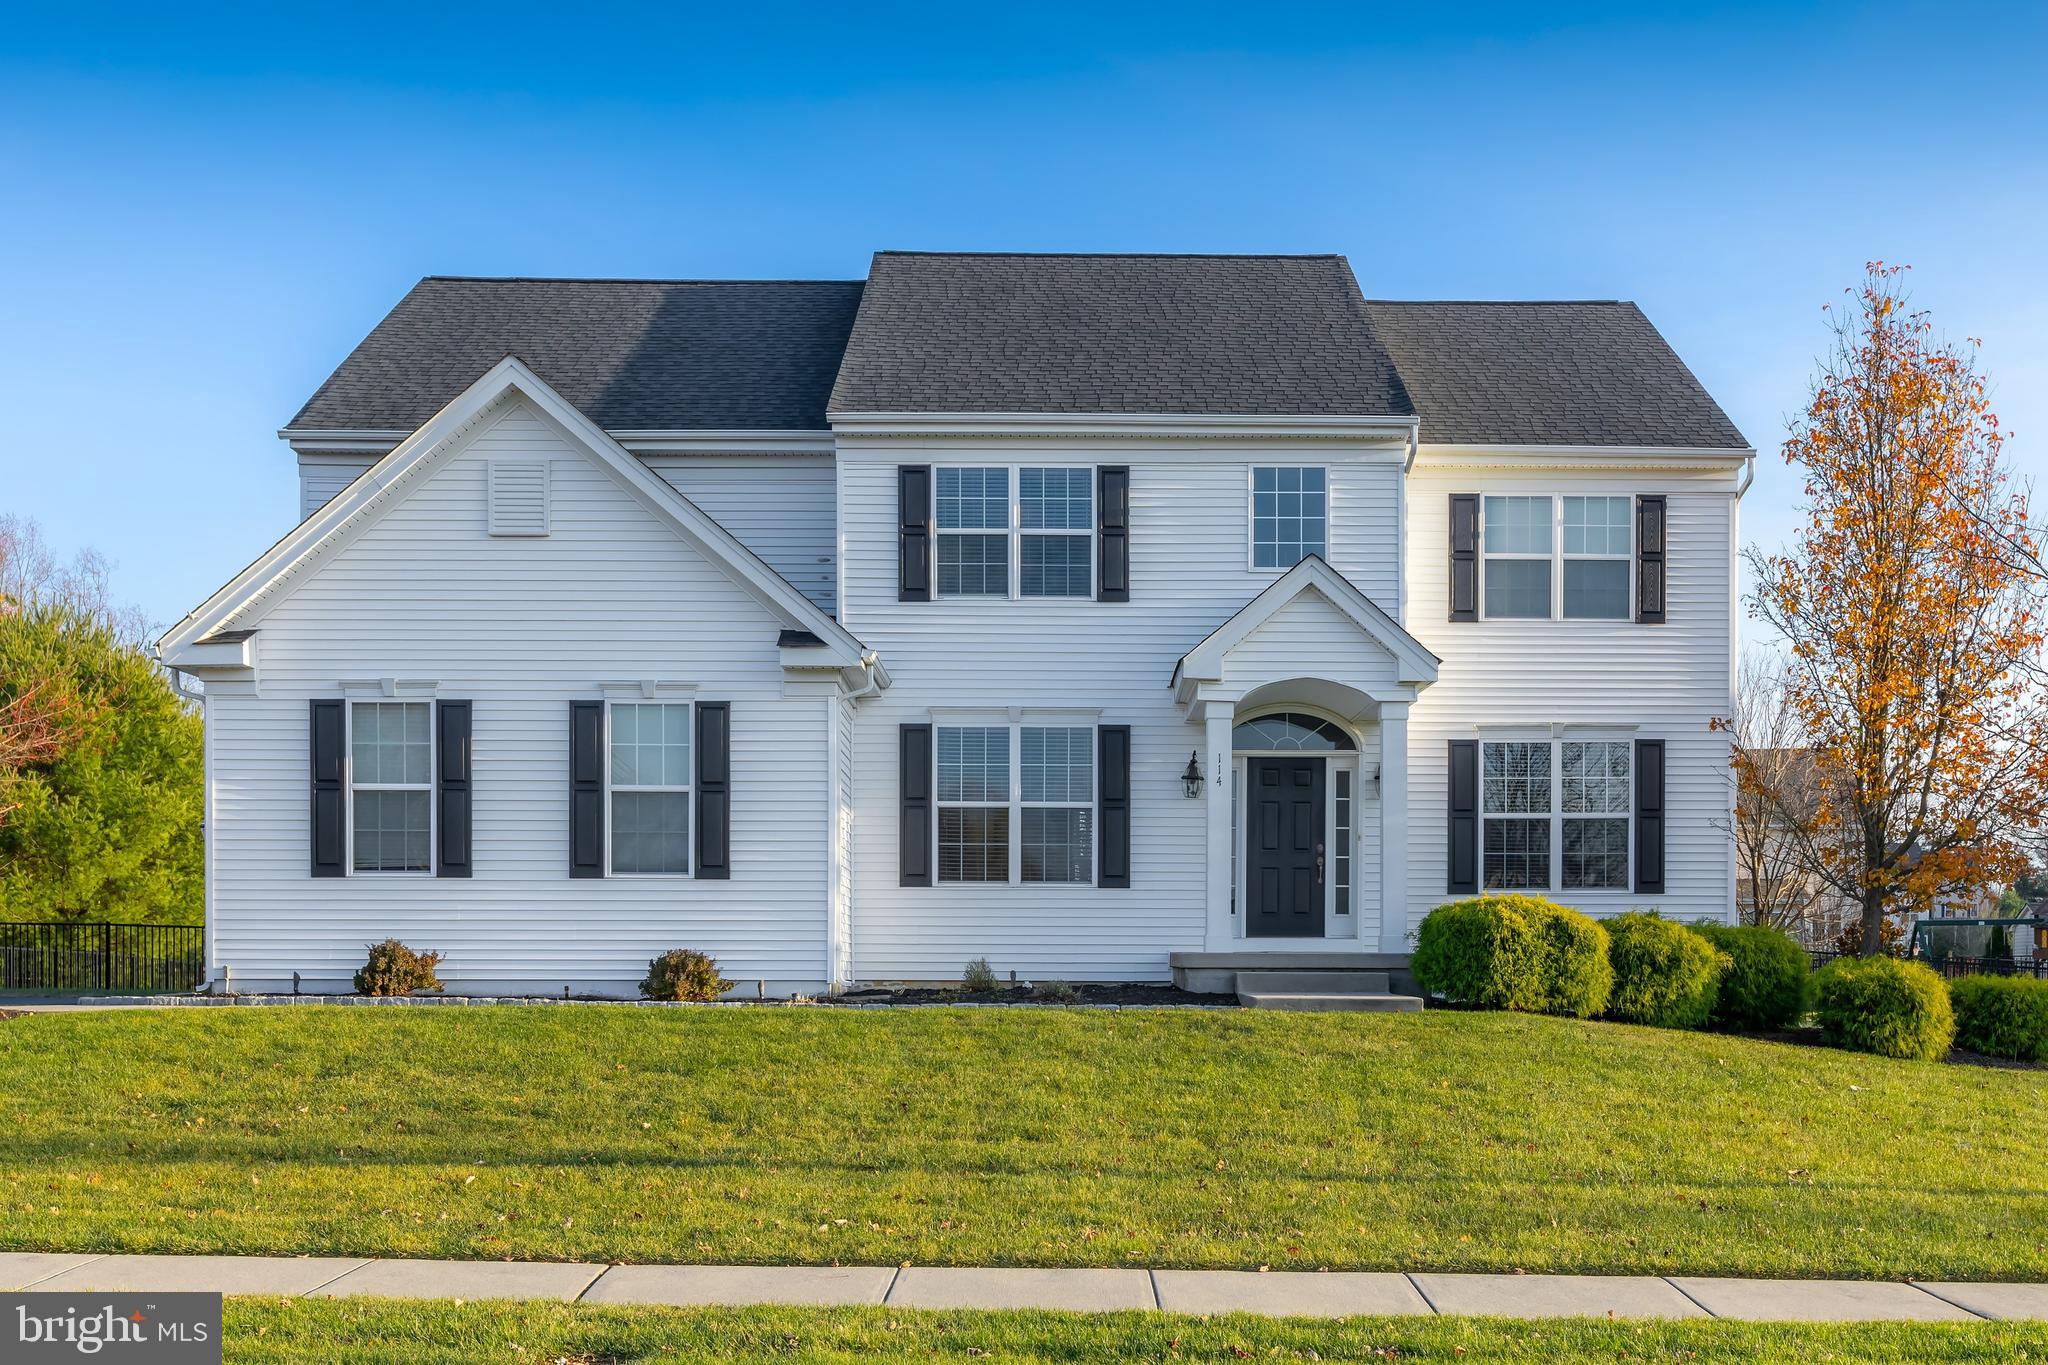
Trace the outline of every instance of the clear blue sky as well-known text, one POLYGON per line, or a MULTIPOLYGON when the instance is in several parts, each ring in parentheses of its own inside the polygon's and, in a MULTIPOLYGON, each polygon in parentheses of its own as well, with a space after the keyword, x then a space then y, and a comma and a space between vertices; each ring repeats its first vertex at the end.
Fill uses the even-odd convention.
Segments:
POLYGON ((62 6, 16 7, 0 49, 0 509, 36 517, 60 550, 94 545, 117 560, 116 589, 164 624, 183 614, 286 530, 296 511, 295 467, 274 431, 415 279, 424 273, 857 278, 873 248, 1345 252, 1369 295, 1393 297, 1623 297, 1638 300, 1767 458, 1743 512, 1746 539, 1783 537, 1798 490, 1775 458, 1785 415, 1800 403, 1821 333, 1820 310, 1875 257, 1912 264, 1916 296, 1952 334, 1977 335, 2023 472, 2048 462, 2048 6, 1923 5, 1703 5, 1681 20, 1641 5, 1166 6, 724 7, 494 6, 465 14, 432 6, 178 6, 171 18, 62 6))

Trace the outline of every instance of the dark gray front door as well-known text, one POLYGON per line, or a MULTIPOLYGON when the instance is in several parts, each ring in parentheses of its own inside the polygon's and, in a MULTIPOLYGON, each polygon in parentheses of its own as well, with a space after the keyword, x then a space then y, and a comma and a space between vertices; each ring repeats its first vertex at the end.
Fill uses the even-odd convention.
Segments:
POLYGON ((1247 759, 1247 784, 1250 791, 1247 818, 1247 936, 1322 937, 1325 933, 1325 835, 1324 828, 1326 761, 1319 757, 1252 758, 1247 759))

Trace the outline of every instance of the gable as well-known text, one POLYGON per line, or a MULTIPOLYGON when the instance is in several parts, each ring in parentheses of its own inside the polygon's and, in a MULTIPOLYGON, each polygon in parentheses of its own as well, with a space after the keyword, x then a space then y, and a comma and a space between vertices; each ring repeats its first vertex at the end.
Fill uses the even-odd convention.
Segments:
POLYGON ((1223 654, 1222 682, 1235 686, 1252 686, 1290 677, 1323 677, 1363 686, 1397 683, 1398 664, 1388 648, 1360 631, 1354 621, 1317 590, 1311 587, 1287 601, 1223 654))
POLYGON ((1253 659, 1261 659, 1268 668, 1289 667, 1274 677, 1319 675, 1349 682, 1345 669, 1355 670, 1356 679, 1370 685, 1390 665, 1388 680, 1403 687, 1429 685, 1437 680, 1439 660, 1400 624, 1318 555, 1310 555, 1280 576, 1190 650, 1177 663, 1171 684, 1182 702, 1190 701, 1202 683, 1226 681, 1234 667, 1241 678, 1253 659))
MULTIPOLYGON (((600 473, 674 537, 688 544, 783 627, 810 632, 823 643, 816 666, 858 668, 874 659, 853 637, 717 523, 645 467, 514 358, 508 356, 314 516, 302 524, 164 635, 158 650, 165 662, 177 667, 182 652, 217 630, 255 626, 273 602, 317 574, 331 557, 412 498, 440 468, 473 447, 482 431, 497 431, 516 411, 525 415, 495 437, 505 457, 581 464, 600 473)), ((485 494, 480 491, 467 514, 471 525, 487 536, 485 494)), ((462 574, 461 556, 484 553, 469 547, 443 553, 454 579, 462 574)), ((546 537, 512 537, 512 544, 546 544, 546 537)), ((550 525, 559 506, 550 492, 550 525)))

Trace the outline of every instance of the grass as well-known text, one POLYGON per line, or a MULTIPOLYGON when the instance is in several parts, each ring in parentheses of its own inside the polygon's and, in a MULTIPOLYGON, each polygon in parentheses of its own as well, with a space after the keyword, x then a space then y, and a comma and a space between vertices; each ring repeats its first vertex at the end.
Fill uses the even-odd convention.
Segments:
POLYGON ((2048 1349, 2048 1325, 2023 1323, 1802 1325, 1703 1321, 1640 1323, 1588 1319, 1517 1322, 1490 1319, 1362 1318, 1333 1322, 1125 1313, 1093 1316, 1014 1312, 924 1312, 881 1308, 688 1310, 533 1304, 229 1299, 224 1358, 239 1363, 318 1360, 343 1365, 431 1365, 435 1362, 777 1361, 810 1362, 994 1360, 1007 1365, 1098 1360, 1196 1362, 1336 1360, 1584 1365, 1594 1361, 1779 1362, 1793 1360, 1932 1362, 2039 1359, 2048 1349))
POLYGON ((1284 1015, 1250 1011, 402 1008, 132 1011, 19 1016, 0 1023, 0 1249, 382 1255, 619 1261, 1332 1267, 2048 1279, 2048 1073, 1896 1062, 1808 1047, 1508 1014, 1284 1015))

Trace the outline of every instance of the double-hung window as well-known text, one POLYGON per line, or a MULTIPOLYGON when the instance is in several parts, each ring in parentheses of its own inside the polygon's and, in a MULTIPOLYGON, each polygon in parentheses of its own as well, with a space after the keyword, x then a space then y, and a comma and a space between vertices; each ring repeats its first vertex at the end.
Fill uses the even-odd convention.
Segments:
POLYGON ((1095 730, 1093 726, 1021 725, 936 726, 937 880, 942 883, 1093 883, 1095 860, 1095 730))
POLYGON ((432 703, 424 701, 359 701, 350 703, 350 783, 353 872, 432 872, 432 703))
POLYGON ((1626 740, 1486 741, 1482 747, 1482 885, 1489 890, 1626 889, 1630 883, 1630 835, 1633 816, 1632 743, 1626 740))
POLYGON ((609 874, 613 875, 685 875, 690 871, 691 708, 688 703, 612 703, 608 707, 609 736, 608 789, 610 812, 609 874))
POLYGON ((937 590, 941 597, 1087 598, 1093 595, 1095 513, 1093 468, 1027 466, 1018 468, 940 467, 935 472, 934 489, 937 541, 937 590))
POLYGON ((1252 568, 1287 570, 1310 555, 1327 556, 1328 515, 1326 470, 1319 467, 1254 467, 1251 472, 1251 526, 1252 568))
POLYGON ((1634 500, 1628 496, 1534 495, 1486 496, 1482 530, 1484 615, 1489 619, 1593 619, 1626 620, 1630 617, 1634 500))

